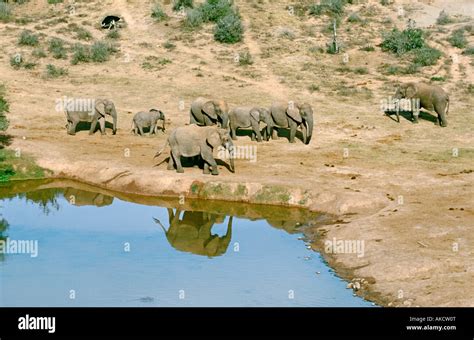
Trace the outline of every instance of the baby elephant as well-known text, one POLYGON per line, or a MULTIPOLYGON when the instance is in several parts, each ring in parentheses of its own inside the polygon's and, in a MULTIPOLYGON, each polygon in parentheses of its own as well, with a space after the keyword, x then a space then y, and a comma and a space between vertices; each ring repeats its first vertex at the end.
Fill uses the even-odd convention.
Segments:
POLYGON ((149 128, 149 136, 153 133, 157 134, 158 128, 158 121, 162 119, 162 126, 161 126, 163 133, 165 130, 165 114, 160 110, 154 109, 150 109, 148 113, 143 111, 136 113, 134 117, 133 117, 131 129, 135 135, 138 134, 138 130, 140 131, 140 135, 144 136, 143 128, 149 128))
POLYGON ((184 172, 181 162, 181 156, 186 157, 191 157, 200 156, 204 162, 204 174, 209 174, 209 167, 211 167, 213 175, 218 175, 217 163, 213 156, 213 150, 221 146, 225 147, 231 153, 230 162, 230 170, 234 173, 234 161, 232 155, 233 149, 233 145, 228 131, 214 126, 206 127, 202 127, 192 124, 174 129, 170 134, 167 141, 161 150, 155 154, 155 159, 164 151, 165 147, 169 144, 171 150, 168 166, 168 170, 173 170, 175 165, 178 173, 184 172))
POLYGON ((419 108, 423 108, 429 111, 436 112, 438 116, 438 122, 440 126, 445 127, 447 126, 447 116, 449 108, 449 96, 440 86, 423 83, 415 83, 411 82, 409 83, 402 84, 398 87, 394 97, 396 99, 400 99, 405 98, 419 101, 412 110, 414 123, 418 123, 418 112, 419 108))
POLYGON ((233 140, 236 140, 236 130, 239 128, 252 128, 252 142, 256 138, 258 142, 262 142, 262 138, 260 130, 260 122, 264 122, 266 125, 267 136, 266 140, 268 140, 273 128, 273 120, 270 113, 269 109, 261 107, 241 106, 243 107, 237 107, 233 109, 229 112, 230 132, 233 140))

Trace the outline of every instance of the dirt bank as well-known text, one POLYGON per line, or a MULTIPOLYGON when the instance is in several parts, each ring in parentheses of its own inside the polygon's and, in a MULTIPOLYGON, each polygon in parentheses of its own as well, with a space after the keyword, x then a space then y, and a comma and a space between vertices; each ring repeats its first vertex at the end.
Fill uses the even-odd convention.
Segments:
POLYGON ((56 177, 78 180, 104 189, 151 196, 164 195, 295 206, 337 214, 339 221, 332 225, 308 227, 306 233, 336 271, 349 280, 362 277, 367 281, 358 292, 383 305, 408 306, 474 306, 473 221, 474 137, 472 133, 474 100, 468 86, 474 82, 472 58, 445 42, 451 28, 433 31, 430 38, 445 53, 438 64, 411 75, 386 75, 378 71, 386 63, 398 63, 397 58, 377 48, 372 51, 360 50, 368 45, 375 46, 380 42, 380 31, 390 29, 393 25, 404 26, 407 18, 397 19, 396 6, 386 7, 377 4, 370 10, 359 5, 351 7, 367 19, 366 26, 356 24, 339 32, 351 61, 343 65, 342 56, 316 52, 323 48, 330 37, 323 32, 328 23, 321 18, 288 16, 286 1, 265 2, 266 11, 258 11, 250 2, 236 1, 246 22, 245 42, 235 45, 215 44, 210 26, 197 33, 183 32, 177 17, 157 24, 150 17, 150 6, 137 1, 109 1, 78 4, 78 17, 69 17, 67 22, 53 22, 55 17, 65 15, 62 6, 34 5, 32 1, 17 10, 17 15, 31 15, 35 21, 24 24, 2 24, 0 73, 8 91, 10 127, 8 131, 14 138, 11 148, 33 156, 40 166, 52 170, 56 177), (165 134, 140 138, 129 133, 132 115, 138 111, 157 106, 168 115, 168 130, 187 123, 190 101, 199 95, 222 97, 232 106, 253 103, 268 105, 274 100, 285 98, 311 102, 315 110, 316 126, 311 144, 288 143, 284 132, 279 140, 258 144, 242 133, 235 145, 257 147, 257 162, 237 158, 235 175, 221 165, 219 177, 205 175, 197 168, 186 168, 184 174, 167 171, 165 164, 158 165, 153 156, 166 140, 165 134), (93 27, 108 8, 112 8, 127 19, 128 26, 120 32, 120 52, 104 64, 88 63, 71 66, 69 60, 37 59, 37 68, 15 70, 9 64, 9 57, 20 51, 29 58, 33 49, 16 44, 22 29, 41 30, 40 44, 47 50, 47 37, 59 35, 70 44, 77 42, 67 23, 91 22, 87 28, 97 40, 107 34, 93 27), (393 85, 396 81, 429 80, 434 75, 443 76, 451 99, 448 128, 435 127, 433 115, 423 114, 418 125, 404 118, 398 124, 380 112, 380 102, 395 92, 393 85), (64 113, 55 111, 56 100, 65 96, 85 98, 108 97, 113 99, 119 112, 118 135, 88 136, 85 130, 72 137, 66 134, 64 113), (363 241, 365 254, 325 252, 325 240, 363 241), (69 76, 46 80, 43 70, 48 62, 68 68, 69 76), (235 53, 247 50, 253 55, 253 65, 244 66, 234 63, 235 53), (384 24, 383 17, 391 18, 392 24, 384 24), (263 14, 272 12, 272 21, 263 14), (174 48, 163 47, 168 41, 174 48))

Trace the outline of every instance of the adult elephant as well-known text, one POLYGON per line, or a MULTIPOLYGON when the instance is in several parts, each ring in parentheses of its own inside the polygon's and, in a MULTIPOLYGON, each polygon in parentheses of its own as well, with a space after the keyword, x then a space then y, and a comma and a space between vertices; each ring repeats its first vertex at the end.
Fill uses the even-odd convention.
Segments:
MULTIPOLYGON (((274 123, 274 127, 281 128, 289 128, 290 130, 289 142, 294 144, 297 127, 301 127, 303 135, 303 142, 308 145, 312 136, 314 120, 313 119, 313 110, 310 104, 304 103, 300 104, 296 102, 291 101, 289 102, 274 102, 271 107, 270 111, 274 123)), ((277 138, 272 131, 272 138, 275 139, 277 138)))
POLYGON ((252 135, 251 139, 254 141, 256 137, 258 142, 262 142, 262 138, 260 128, 260 122, 265 123, 268 137, 271 135, 273 126, 273 120, 271 117, 270 111, 266 108, 262 107, 242 106, 231 109, 229 113, 229 124, 231 136, 233 140, 236 140, 236 130, 239 128, 252 128, 252 135))
POLYGON ((418 82, 420 83, 409 82, 399 85, 394 96, 395 99, 401 99, 403 98, 419 100, 419 104, 418 108, 412 109, 414 123, 418 123, 418 109, 423 108, 429 111, 436 112, 438 116, 437 121, 440 126, 445 127, 448 125, 447 121, 447 117, 449 109, 449 96, 440 86, 418 82))
POLYGON ((215 126, 205 127, 200 127, 196 125, 189 125, 176 128, 171 132, 165 144, 160 151, 155 154, 155 159, 163 152, 168 144, 171 150, 168 166, 168 170, 173 170, 175 166, 178 173, 184 172, 181 162, 181 157, 191 157, 200 156, 204 162, 204 174, 209 174, 211 169, 213 175, 218 175, 217 163, 213 155, 213 150, 220 147, 224 148, 229 151, 231 155, 230 160, 230 170, 234 173, 234 158, 232 157, 233 145, 231 138, 228 131, 215 126))
POLYGON ((221 100, 212 100, 200 97, 191 103, 190 118, 190 123, 202 126, 206 126, 217 125, 223 128, 227 128, 228 124, 228 106, 226 102, 221 100))
POLYGON ((73 188, 66 188, 63 195, 66 200, 73 205, 80 206, 87 206, 92 205, 97 207, 101 207, 111 205, 113 202, 114 198, 111 196, 99 193, 91 192, 73 188))
POLYGON ((68 134, 75 135, 76 131, 77 124, 80 122, 91 122, 90 130, 89 131, 89 135, 93 134, 97 126, 97 123, 99 123, 101 134, 104 135, 106 134, 105 130, 106 116, 109 115, 113 118, 113 134, 116 135, 117 125, 117 114, 114 103, 110 100, 106 99, 99 99, 94 101, 94 104, 92 110, 84 108, 80 110, 76 111, 67 109, 64 111, 66 112, 67 124, 66 126, 68 134))
POLYGON ((170 245, 177 250, 203 256, 213 257, 222 255, 226 252, 231 240, 232 234, 232 215, 229 219, 226 234, 221 237, 216 234, 212 234, 212 228, 215 223, 223 223, 225 216, 205 212, 185 211, 181 220, 181 215, 182 211, 178 209, 174 212, 173 209, 168 208, 169 224, 168 230, 164 227, 158 219, 154 218, 154 221, 160 225, 164 231, 167 239, 170 245))

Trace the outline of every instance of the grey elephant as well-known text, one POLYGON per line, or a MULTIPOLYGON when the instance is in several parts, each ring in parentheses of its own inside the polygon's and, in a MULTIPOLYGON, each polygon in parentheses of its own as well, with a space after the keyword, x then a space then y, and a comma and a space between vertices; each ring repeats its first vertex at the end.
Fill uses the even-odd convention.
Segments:
POLYGON ((225 216, 210 213, 193 211, 184 211, 182 218, 181 217, 182 210, 176 209, 175 213, 173 209, 168 208, 169 224, 168 230, 164 227, 158 219, 154 218, 154 221, 160 225, 164 231, 167 239, 171 246, 177 250, 203 256, 213 257, 222 255, 226 252, 232 237, 232 217, 229 218, 226 234, 221 237, 216 234, 212 234, 212 228, 215 224, 224 222, 225 216))
MULTIPOLYGON (((429 111, 436 112, 438 116, 437 121, 440 126, 445 127, 448 125, 447 121, 447 117, 449 109, 449 96, 442 88, 436 85, 433 85, 420 82, 418 83, 410 82, 399 85, 394 96, 395 99, 400 99, 405 98, 415 100, 419 100, 418 107, 413 110, 412 107, 413 119, 414 123, 418 123, 418 112, 419 108, 423 108, 429 111)), ((398 116, 398 109, 397 114, 398 116)))
POLYGON ((262 137, 260 129, 260 122, 265 123, 268 137, 271 135, 273 127, 273 120, 270 113, 269 109, 263 107, 241 106, 242 107, 237 107, 229 111, 229 124, 231 136, 233 140, 237 140, 236 133, 237 128, 252 128, 252 141, 256 138, 258 142, 262 142, 262 137))
POLYGON ((228 124, 228 106, 226 102, 222 100, 210 100, 206 98, 200 97, 192 102, 190 112, 190 124, 194 124, 202 126, 206 126, 217 125, 223 128, 227 128, 228 124))
MULTIPOLYGON (((290 128, 290 134, 289 139, 290 143, 294 143, 297 128, 301 127, 303 135, 303 142, 308 145, 312 136, 314 120, 313 119, 313 110, 310 104, 304 103, 300 104, 293 101, 287 102, 274 102, 272 105, 270 110, 274 125, 274 127, 281 128, 290 128)), ((272 138, 276 139, 278 137, 272 132, 272 138)))
MULTIPOLYGON (((218 170, 216 161, 213 155, 213 150, 219 147, 223 147, 232 153, 233 145, 231 138, 227 130, 215 127, 202 127, 192 124, 174 129, 171 133, 162 149, 156 153, 155 158, 163 152, 168 144, 171 150, 168 165, 168 170, 173 170, 175 165, 178 173, 184 172, 181 162, 181 156, 186 157, 191 157, 200 156, 204 162, 204 174, 209 174, 209 167, 211 167, 213 175, 218 175, 218 170)), ((230 170, 234 173, 234 159, 230 156, 230 170)))
POLYGON ((116 135, 117 125, 117 114, 114 103, 110 100, 106 99, 96 99, 94 103, 93 107, 89 109, 84 107, 80 110, 69 110, 68 107, 65 111, 67 120, 67 124, 66 126, 68 134, 75 135, 78 122, 91 122, 89 133, 90 135, 94 133, 98 122, 99 123, 101 134, 105 135, 106 116, 109 115, 113 118, 113 134, 116 135))
POLYGON ((144 135, 143 128, 149 128, 149 135, 153 134, 151 133, 157 134, 158 128, 159 128, 158 123, 161 119, 162 123, 161 129, 164 133, 165 129, 165 114, 161 110, 155 109, 151 109, 147 112, 143 111, 136 113, 132 120, 132 124, 131 129, 136 136, 139 130, 142 137, 144 135))
POLYGON ((110 205, 113 203, 114 197, 110 196, 100 193, 91 192, 73 188, 66 188, 63 195, 66 200, 73 205, 80 206, 87 206, 92 205, 97 207, 101 207, 110 205))

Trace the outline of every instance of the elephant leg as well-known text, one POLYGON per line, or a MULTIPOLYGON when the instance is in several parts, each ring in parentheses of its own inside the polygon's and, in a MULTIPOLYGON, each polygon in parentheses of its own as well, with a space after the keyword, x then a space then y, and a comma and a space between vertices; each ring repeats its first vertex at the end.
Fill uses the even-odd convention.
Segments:
POLYGON ((233 126, 230 127, 230 132, 232 140, 237 140, 236 133, 236 128, 233 126))
POLYGON ((251 135, 251 140, 254 141, 256 140, 256 135, 255 131, 252 130, 251 135))
POLYGON ((255 120, 251 120, 251 124, 253 132, 252 133, 252 141, 255 141, 256 138, 258 142, 261 142, 262 140, 262 138, 260 130, 259 122, 255 120))
POLYGON ((204 162, 204 166, 203 173, 206 174, 210 174, 209 164, 206 162, 204 162))
POLYGON ((77 128, 78 121, 71 121, 69 122, 68 123, 68 134, 73 135, 75 135, 76 131, 76 126, 77 128))
POLYGON ((289 128, 290 126, 290 132, 289 141, 290 143, 294 143, 295 141, 295 137, 296 133, 297 125, 296 123, 290 121, 289 128))
POLYGON ((170 152, 170 155, 168 163, 167 170, 174 170, 174 164, 173 157, 170 152))
POLYGON ((139 125, 141 126, 138 126, 140 133, 141 136, 144 136, 143 126, 139 125))
POLYGON ((190 113, 190 124, 194 124, 199 125, 194 116, 191 110, 190 113))
POLYGON ((419 122, 418 118, 419 116, 420 111, 419 110, 416 110, 412 111, 412 113, 413 123, 418 124, 419 122))
POLYGON ((177 152, 172 150, 171 154, 175 164, 176 164, 176 169, 178 173, 184 173, 184 171, 181 163, 180 154, 177 152))
POLYGON ((217 163, 216 162, 213 156, 212 151, 213 150, 203 150, 201 154, 202 158, 212 169, 212 175, 218 175, 217 163))
POLYGON ((105 127, 105 118, 101 118, 97 121, 99 121, 99 125, 100 129, 102 135, 105 135, 106 134, 105 127))
POLYGON ((303 140, 304 144, 306 144, 308 136, 307 138, 307 129, 306 124, 304 121, 301 126, 301 128, 303 136, 303 140))
POLYGON ((272 130, 271 137, 274 141, 275 140, 279 139, 278 134, 278 132, 276 128, 273 128, 272 130))
POLYGON ((438 121, 440 126, 443 127, 447 127, 448 124, 446 116, 446 106, 441 105, 437 105, 435 108, 435 110, 438 116, 438 121))
POLYGON ((98 120, 98 116, 96 115, 95 114, 91 122, 91 126, 89 131, 89 135, 92 135, 94 132, 97 126, 98 120))

